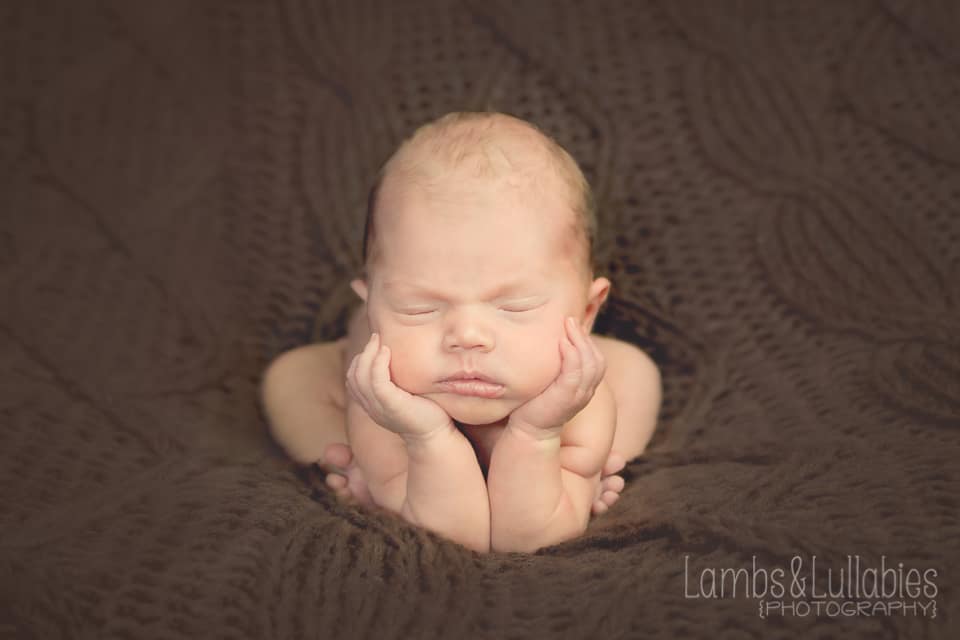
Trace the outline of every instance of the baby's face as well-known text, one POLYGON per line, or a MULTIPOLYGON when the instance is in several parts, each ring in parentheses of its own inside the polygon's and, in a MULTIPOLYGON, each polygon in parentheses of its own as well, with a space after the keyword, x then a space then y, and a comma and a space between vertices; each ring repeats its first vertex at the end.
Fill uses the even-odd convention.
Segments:
POLYGON ((558 375, 561 364, 559 345, 566 315, 583 322, 588 287, 580 272, 571 232, 564 223, 572 215, 561 198, 519 198, 515 192, 495 187, 474 187, 453 187, 429 196, 418 188, 395 189, 381 201, 377 242, 381 255, 368 287, 367 305, 369 324, 391 350, 391 377, 400 388, 436 401, 453 419, 465 424, 491 424, 503 420, 516 408, 545 389, 558 375), (455 393, 440 382, 461 370, 481 373, 503 386, 501 397, 489 398, 455 393))

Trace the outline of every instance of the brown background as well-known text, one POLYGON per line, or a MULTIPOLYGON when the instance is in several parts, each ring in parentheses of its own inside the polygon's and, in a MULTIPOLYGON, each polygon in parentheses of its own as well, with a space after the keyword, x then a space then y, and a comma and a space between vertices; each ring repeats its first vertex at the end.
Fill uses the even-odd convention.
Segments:
POLYGON ((960 5, 949 0, 811 2, 412 2, 43 0, 2 4, 0 25, 0 636, 49 638, 538 637, 956 637, 959 539, 957 455, 960 449, 960 5), (664 373, 665 404, 653 446, 628 468, 624 498, 580 539, 532 555, 475 555, 390 517, 338 505, 313 473, 295 472, 271 445, 257 398, 258 378, 271 358, 297 344, 340 336, 356 267, 367 187, 379 163, 414 126, 448 111, 488 107, 532 119, 572 151, 595 186, 601 207, 600 262, 615 289, 597 330, 641 345, 664 373), (683 556, 693 569, 786 566, 797 553, 839 569, 848 554, 938 571, 937 617, 759 619, 754 598, 684 599, 683 556))

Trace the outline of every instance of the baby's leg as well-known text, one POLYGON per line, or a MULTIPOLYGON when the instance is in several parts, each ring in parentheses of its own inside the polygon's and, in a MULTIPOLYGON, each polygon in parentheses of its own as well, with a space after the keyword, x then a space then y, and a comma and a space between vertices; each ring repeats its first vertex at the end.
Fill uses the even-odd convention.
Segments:
POLYGON ((350 400, 346 395, 343 364, 351 344, 351 335, 340 340, 303 346, 283 353, 272 362, 263 377, 261 393, 263 404, 273 437, 291 459, 302 465, 317 464, 328 473, 326 481, 340 499, 355 499, 359 502, 369 502, 370 498, 362 472, 355 462, 351 448, 347 444, 346 417, 350 400))
POLYGON ((302 346, 285 352, 272 361, 263 376, 261 387, 262 400, 271 433, 290 458, 302 465, 309 465, 319 461, 328 445, 346 442, 344 423, 344 391, 339 372, 343 340, 302 346))
POLYGON ((617 408, 617 422, 612 449, 602 473, 602 478, 592 510, 594 515, 605 512, 618 498, 624 486, 623 478, 615 474, 624 467, 626 462, 641 454, 652 436, 657 421, 662 395, 660 374, 655 364, 642 350, 628 343, 616 339, 593 335, 592 339, 603 354, 607 364, 605 379, 613 391, 617 408))
POLYGON ((605 512, 618 500, 625 485, 623 478, 618 474, 625 465, 623 458, 616 451, 612 450, 603 468, 591 508, 592 515, 596 516, 605 512))
POLYGON ((347 336, 337 341, 305 346, 284 353, 269 366, 263 382, 263 401, 274 438, 292 459, 303 465, 317 464, 327 472, 326 481, 340 499, 366 503, 375 502, 386 509, 399 510, 405 494, 405 483, 400 483, 400 476, 406 472, 407 459, 405 446, 399 436, 376 424, 347 391, 345 378, 347 365, 369 340, 370 332, 362 305, 351 314, 347 336))
POLYGON ((614 395, 617 408, 617 422, 612 449, 622 455, 625 462, 634 459, 644 451, 656 428, 662 397, 662 384, 659 370, 651 358, 639 348, 631 344, 617 339, 593 336, 607 363, 607 371, 605 378, 614 395))

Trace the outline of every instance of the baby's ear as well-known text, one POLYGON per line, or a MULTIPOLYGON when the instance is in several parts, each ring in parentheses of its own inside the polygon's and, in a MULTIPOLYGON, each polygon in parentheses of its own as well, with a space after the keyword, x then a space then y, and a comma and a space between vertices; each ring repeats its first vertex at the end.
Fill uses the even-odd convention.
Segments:
POLYGON ((354 292, 365 302, 367 301, 368 293, 368 289, 367 285, 365 281, 361 279, 355 279, 350 282, 350 285, 354 292))
POLYGON ((588 334, 592 328, 600 309, 607 298, 611 288, 611 284, 608 279, 601 277, 593 281, 589 289, 587 303, 584 320, 584 331, 588 334))

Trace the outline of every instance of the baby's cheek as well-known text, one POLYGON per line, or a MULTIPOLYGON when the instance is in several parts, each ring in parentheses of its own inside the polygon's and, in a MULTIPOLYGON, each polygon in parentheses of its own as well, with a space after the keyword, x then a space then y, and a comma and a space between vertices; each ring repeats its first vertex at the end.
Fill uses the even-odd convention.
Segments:
POLYGON ((411 393, 422 393, 427 390, 426 386, 429 382, 422 355, 426 351, 407 341, 394 340, 388 343, 389 337, 385 336, 384 341, 390 348, 391 355, 389 367, 392 381, 399 387, 411 393))
POLYGON ((529 335, 524 339, 518 340, 512 349, 513 353, 511 359, 518 374, 518 383, 525 389, 528 394, 535 394, 547 387, 557 376, 561 368, 561 362, 559 348, 559 338, 554 338, 549 335, 529 335))

